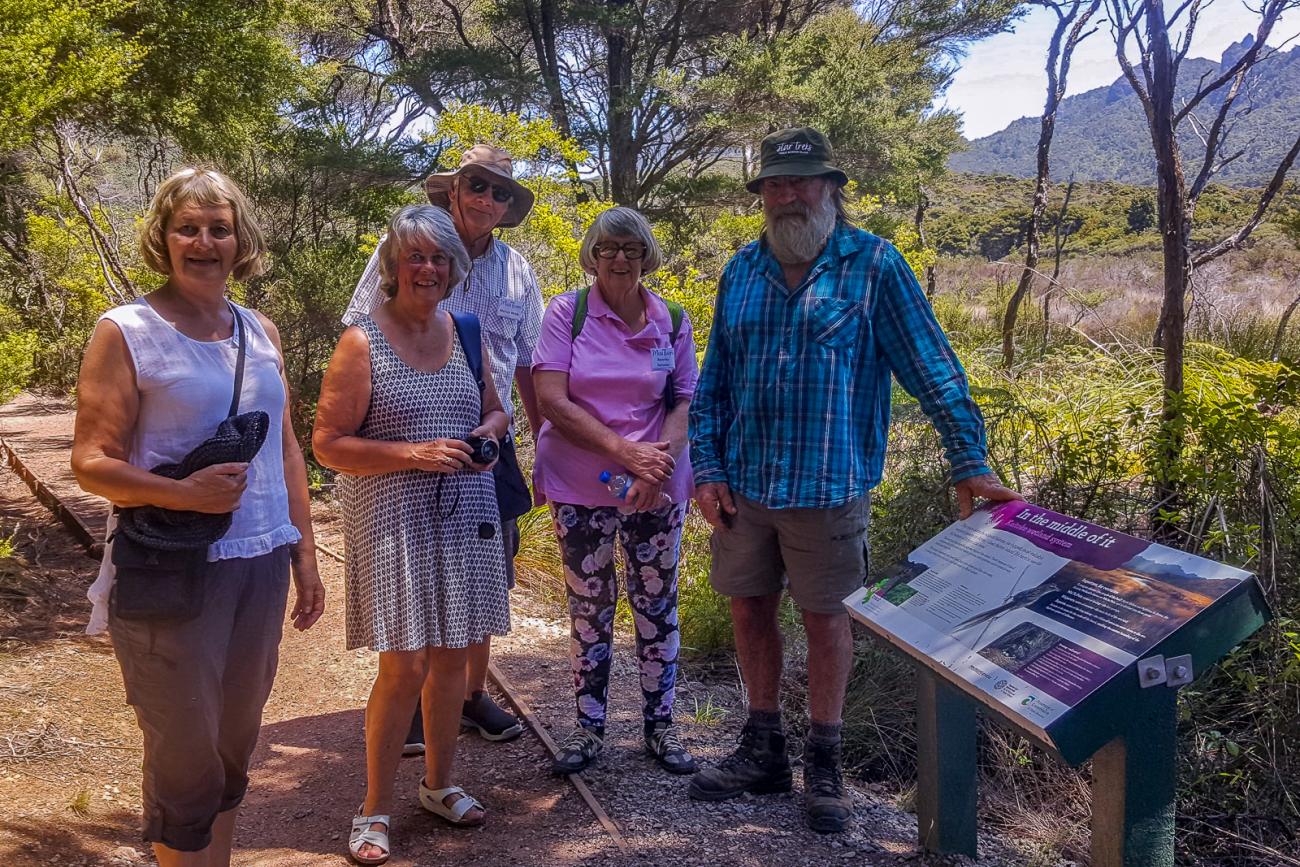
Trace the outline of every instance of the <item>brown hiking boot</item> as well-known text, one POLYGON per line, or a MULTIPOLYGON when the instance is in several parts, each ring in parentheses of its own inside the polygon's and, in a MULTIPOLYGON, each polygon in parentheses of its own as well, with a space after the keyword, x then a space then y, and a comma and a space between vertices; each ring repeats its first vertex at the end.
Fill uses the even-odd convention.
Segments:
POLYGON ((837 833, 844 830, 852 816, 851 800, 845 791, 841 774, 841 743, 830 744, 818 743, 810 739, 805 743, 804 764, 805 808, 807 821, 810 828, 820 833, 837 833))
POLYGON ((792 776, 787 754, 785 733, 776 729, 760 728, 747 724, 741 732, 737 749, 716 766, 701 770, 693 776, 689 788, 690 797, 697 800, 716 801, 736 797, 745 793, 764 794, 787 792, 792 788, 792 776))

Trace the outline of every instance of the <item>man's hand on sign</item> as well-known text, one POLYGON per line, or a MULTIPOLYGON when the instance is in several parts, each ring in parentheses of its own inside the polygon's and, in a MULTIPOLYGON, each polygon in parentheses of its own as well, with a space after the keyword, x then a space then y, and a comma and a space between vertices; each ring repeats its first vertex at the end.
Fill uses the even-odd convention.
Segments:
POLYGON ((1005 486, 993 472, 988 472, 958 481, 955 485, 960 518, 967 518, 972 513, 975 499, 980 498, 996 502, 1018 500, 1023 501, 1024 497, 1018 492, 1005 486))
POLYGON ((705 520, 716 530, 727 530, 731 523, 731 517, 736 514, 737 509, 729 487, 726 483, 704 483, 695 487, 695 498, 705 520))

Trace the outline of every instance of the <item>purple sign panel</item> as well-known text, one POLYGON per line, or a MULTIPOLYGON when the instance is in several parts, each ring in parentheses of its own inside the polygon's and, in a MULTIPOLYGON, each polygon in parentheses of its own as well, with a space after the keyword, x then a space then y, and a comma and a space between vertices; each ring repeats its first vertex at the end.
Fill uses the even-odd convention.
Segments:
POLYGON ((1016 534, 1048 552, 1064 558, 1085 563, 1104 570, 1117 568, 1151 545, 1149 542, 1077 519, 1067 517, 1024 502, 1008 502, 993 508, 991 512, 995 527, 1016 534))
POLYGON ((1030 622, 1025 622, 1011 629, 980 650, 979 655, 1018 677, 1037 689, 1070 706, 1077 703, 1123 668, 1119 664, 1030 622))

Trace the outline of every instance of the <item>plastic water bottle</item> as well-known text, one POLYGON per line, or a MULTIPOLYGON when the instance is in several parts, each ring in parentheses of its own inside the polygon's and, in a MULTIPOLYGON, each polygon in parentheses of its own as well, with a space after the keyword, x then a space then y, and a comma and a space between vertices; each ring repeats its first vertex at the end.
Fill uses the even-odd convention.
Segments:
MULTIPOLYGON (((608 471, 602 471, 599 476, 599 480, 604 484, 611 495, 620 500, 624 500, 634 480, 632 476, 626 473, 612 474, 608 471)), ((671 498, 665 492, 661 491, 655 504, 651 508, 656 510, 672 504, 671 498)), ((619 511, 624 514, 629 514, 635 512, 635 508, 629 505, 619 506, 619 511)))

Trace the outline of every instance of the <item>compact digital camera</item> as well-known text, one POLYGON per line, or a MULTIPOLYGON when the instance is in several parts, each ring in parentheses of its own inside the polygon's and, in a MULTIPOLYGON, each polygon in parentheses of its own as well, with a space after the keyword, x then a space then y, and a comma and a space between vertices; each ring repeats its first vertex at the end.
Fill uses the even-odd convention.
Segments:
POLYGON ((478 435, 468 435, 463 440, 472 448, 471 457, 473 463, 480 465, 486 465, 491 463, 499 457, 500 450, 497 442, 489 437, 478 435))

